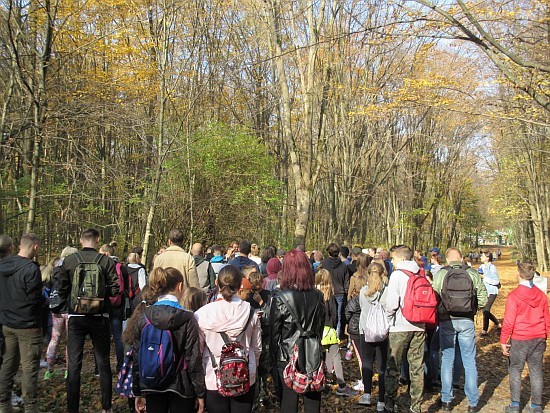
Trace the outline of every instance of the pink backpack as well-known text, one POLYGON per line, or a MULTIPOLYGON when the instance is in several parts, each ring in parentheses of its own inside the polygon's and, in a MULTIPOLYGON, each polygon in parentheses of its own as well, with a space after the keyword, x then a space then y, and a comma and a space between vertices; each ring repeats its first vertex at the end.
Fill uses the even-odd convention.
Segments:
POLYGON ((436 324, 437 318, 437 313, 438 299, 436 293, 427 279, 418 273, 414 273, 410 271, 399 269, 409 277, 402 310, 403 315, 410 323, 419 323, 436 324))
POLYGON ((112 297, 109 297, 111 302, 112 307, 118 307, 122 305, 123 304, 124 290, 124 280, 122 270, 122 265, 120 262, 116 262, 115 265, 116 272, 118 277, 119 292, 116 296, 112 297))

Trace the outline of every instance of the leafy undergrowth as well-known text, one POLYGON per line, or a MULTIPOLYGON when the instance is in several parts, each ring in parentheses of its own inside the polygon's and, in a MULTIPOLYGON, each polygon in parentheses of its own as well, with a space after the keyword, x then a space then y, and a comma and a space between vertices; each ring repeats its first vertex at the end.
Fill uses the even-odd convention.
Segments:
MULTIPOLYGON (((509 402, 508 361, 501 355, 497 329, 493 329, 488 336, 478 339, 478 354, 477 358, 479 378, 480 402, 481 412, 493 412, 502 411, 502 407, 509 402)), ((63 377, 63 364, 57 366, 58 375, 46 382, 42 379, 43 373, 42 369, 39 391, 41 412, 66 412, 66 392, 63 377)), ((81 412, 101 412, 98 378, 93 375, 93 361, 91 345, 88 340, 84 357, 81 390, 81 412)), ((503 249, 503 258, 496 262, 503 287, 491 311, 500 319, 503 317, 506 294, 517 286, 516 269, 507 249, 503 249)), ((375 411, 376 402, 370 409, 357 405, 358 396, 346 399, 335 395, 336 385, 330 394, 323 395, 322 412, 341 413, 346 412, 375 411)), ((359 370, 357 362, 354 357, 350 362, 343 360, 346 380, 349 384, 359 378, 359 370)), ((439 393, 431 393, 424 396, 423 411, 433 412, 438 411, 437 404, 439 393)), ((126 400, 113 394, 113 412, 128 412, 126 400)), ((463 392, 459 391, 455 398, 455 411, 466 411, 468 404, 463 392)), ((522 396, 522 404, 528 403, 530 391, 528 378, 525 378, 522 396)), ((545 353, 544 376, 550 378, 550 349, 545 353)), ((400 388, 400 404, 408 406, 407 388, 404 386, 400 388)), ((260 413, 270 413, 278 411, 277 407, 260 407, 260 413)), ((476 329, 480 332, 482 325, 481 313, 476 319, 476 329)), ((545 392, 545 405, 549 402, 550 392, 545 392)), ((373 393, 374 401, 378 397, 374 389, 373 393)), ((114 376, 113 384, 117 381, 114 376)), ((526 370, 523 376, 527 376, 526 370)))

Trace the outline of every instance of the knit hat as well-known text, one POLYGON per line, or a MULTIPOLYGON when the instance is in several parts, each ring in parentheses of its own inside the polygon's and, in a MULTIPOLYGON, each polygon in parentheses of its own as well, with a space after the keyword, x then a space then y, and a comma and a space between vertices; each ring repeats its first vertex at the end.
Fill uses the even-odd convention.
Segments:
POLYGON ((276 277, 278 273, 282 268, 281 261, 277 258, 271 258, 267 263, 267 271, 268 277, 276 278, 276 277))

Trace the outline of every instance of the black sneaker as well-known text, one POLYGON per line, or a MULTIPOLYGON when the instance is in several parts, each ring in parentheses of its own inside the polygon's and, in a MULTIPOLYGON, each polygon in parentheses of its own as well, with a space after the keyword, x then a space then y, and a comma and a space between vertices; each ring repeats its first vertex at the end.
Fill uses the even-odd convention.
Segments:
POLYGON ((450 402, 443 402, 440 398, 438 405, 439 403, 439 408, 440 410, 449 412, 452 411, 452 403, 450 402))

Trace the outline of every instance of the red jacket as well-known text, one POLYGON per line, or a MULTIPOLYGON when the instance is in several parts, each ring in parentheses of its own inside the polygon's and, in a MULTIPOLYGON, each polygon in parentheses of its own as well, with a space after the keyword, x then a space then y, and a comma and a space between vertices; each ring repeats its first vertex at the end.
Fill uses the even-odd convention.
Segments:
POLYGON ((520 285, 509 294, 506 303, 504 319, 501 332, 500 341, 503 344, 507 343, 510 338, 514 340, 527 340, 539 338, 546 339, 550 332, 550 316, 547 297, 539 288, 535 287, 530 288, 524 285, 520 285))

